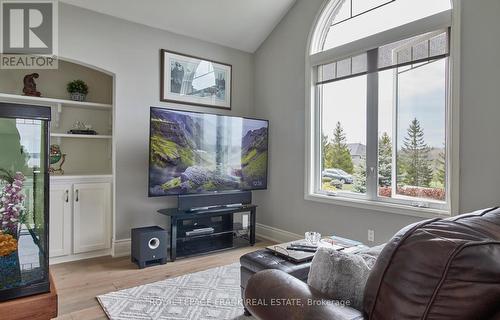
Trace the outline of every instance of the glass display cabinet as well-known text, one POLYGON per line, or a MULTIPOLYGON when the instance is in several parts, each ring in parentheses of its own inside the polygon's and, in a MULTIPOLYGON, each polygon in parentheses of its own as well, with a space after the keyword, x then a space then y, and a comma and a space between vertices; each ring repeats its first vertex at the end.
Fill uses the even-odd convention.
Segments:
POLYGON ((41 293, 49 292, 48 239, 48 195, 49 180, 48 171, 48 134, 51 112, 49 107, 33 106, 9 103, 0 103, 0 284, 0 301, 41 293))

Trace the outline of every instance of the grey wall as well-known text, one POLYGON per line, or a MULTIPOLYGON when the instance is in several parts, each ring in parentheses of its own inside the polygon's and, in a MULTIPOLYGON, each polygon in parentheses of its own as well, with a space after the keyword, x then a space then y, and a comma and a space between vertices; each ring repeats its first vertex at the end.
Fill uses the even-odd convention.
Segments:
POLYGON ((460 160, 461 164, 460 207, 462 211, 467 211, 482 207, 498 205, 500 201, 500 132, 499 128, 500 114, 500 92, 499 88, 500 62, 499 56, 500 48, 500 41, 491 39, 488 35, 500 34, 500 0, 463 0, 462 5, 462 68, 461 113, 460 160))
MULTIPOLYGON (((420 219, 405 216, 318 203, 304 200, 304 105, 305 51, 308 33, 323 0, 299 0, 254 55, 139 25, 60 3, 60 56, 94 65, 116 74, 115 94, 116 107, 115 124, 116 162, 116 239, 128 239, 130 227, 154 224, 164 224, 164 220, 155 213, 156 209, 175 205, 174 198, 147 199, 148 123, 149 105, 168 105, 159 101, 159 49, 164 48, 211 58, 233 64, 233 115, 256 116, 269 119, 271 123, 270 135, 270 190, 254 192, 259 207, 258 222, 299 234, 309 229, 351 237, 365 241, 368 227, 375 230, 376 243, 385 241, 401 227, 420 219)), ((500 142, 497 126, 500 116, 498 81, 500 43, 487 35, 500 33, 500 20, 496 17, 500 11, 500 2, 496 0, 464 0, 462 7, 462 45, 461 164, 460 207, 465 211, 498 204, 500 196, 500 142)), ((208 111, 220 113, 216 108, 208 111)))
MULTIPOLYGON (((257 221, 266 225, 300 234, 311 229, 327 234, 333 233, 367 242, 367 229, 374 229, 376 243, 386 241, 400 228, 420 219, 412 217, 318 203, 304 200, 304 171, 305 133, 304 128, 305 104, 305 56, 308 33, 324 0, 298 0, 293 7, 255 54, 255 116, 270 119, 270 187, 268 191, 256 193, 256 202, 261 206, 257 221)), ((462 55, 463 69, 461 116, 461 145, 460 208, 462 212, 494 205, 500 203, 500 164, 500 142, 497 123, 500 119, 500 93, 498 85, 500 43, 487 36, 500 33, 500 21, 498 17, 500 2, 496 0, 484 0, 480 1, 467 0, 462 3, 462 55)))
MULTIPOLYGON (((157 209, 176 205, 175 199, 169 198, 148 199, 147 194, 149 117, 149 106, 169 106, 159 102, 160 79, 159 49, 163 48, 225 62, 233 65, 233 88, 232 115, 253 116, 253 58, 251 54, 136 24, 61 3, 60 7, 59 52, 61 56, 99 67, 115 74, 115 134, 114 139, 116 147, 116 239, 126 239, 130 237, 130 228, 154 224, 164 224, 165 220, 156 213, 157 209)), ((221 113, 216 109, 194 108, 192 109, 221 113)))

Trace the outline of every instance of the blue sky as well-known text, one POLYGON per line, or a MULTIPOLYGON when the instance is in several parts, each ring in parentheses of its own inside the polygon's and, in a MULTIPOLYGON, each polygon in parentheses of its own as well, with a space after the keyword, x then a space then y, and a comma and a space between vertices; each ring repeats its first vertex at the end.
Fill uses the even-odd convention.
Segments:
POLYGON ((437 90, 420 99, 413 99, 406 101, 402 101, 398 121, 400 125, 398 127, 398 141, 402 141, 406 135, 409 124, 414 118, 418 119, 424 131, 424 136, 427 143, 432 147, 441 148, 444 146, 445 138, 445 113, 442 107, 443 104, 444 94, 441 90, 437 90))
MULTIPOLYGON (((442 148, 445 141, 445 84, 446 64, 444 59, 427 65, 400 76, 399 81, 399 102, 397 115, 398 121, 398 141, 403 139, 411 119, 417 117, 424 130, 426 142, 433 147, 442 148)), ((323 50, 337 47, 422 18, 451 9, 451 0, 397 0, 377 9, 330 27, 323 50)), ((366 76, 361 76, 350 79, 323 85, 323 133, 331 137, 337 121, 341 122, 346 134, 348 143, 359 143, 366 144, 366 76)), ((394 79, 394 70, 379 72, 379 123, 378 127, 379 135, 386 131, 395 140, 392 133, 396 115, 394 111, 395 84, 394 79)), ((366 8, 371 8, 387 2, 386 0, 353 0, 354 8, 362 6, 366 8)), ((341 13, 350 11, 350 1, 345 1, 338 18, 340 20, 347 17, 341 13)))
MULTIPOLYGON (((442 148, 445 141, 445 100, 446 96, 445 83, 446 62, 444 59, 417 68, 399 75, 398 88, 398 141, 402 140, 410 123, 415 117, 419 120, 424 131, 426 141, 431 147, 442 148)), ((366 144, 366 75, 323 85, 323 132, 331 137, 337 121, 340 121, 344 129, 348 143, 359 143, 366 144)), ((395 88, 394 75, 394 70, 388 70, 379 73, 379 123, 378 127, 379 135, 386 131, 392 138, 394 115, 394 92, 395 88)))
POLYGON ((410 122, 415 118, 420 121, 421 126, 424 131, 426 143, 433 147, 440 148, 444 146, 445 139, 446 91, 444 79, 444 74, 446 71, 445 61, 441 60, 399 75, 399 87, 398 94, 399 98, 398 107, 398 140, 400 143, 406 134, 410 122))

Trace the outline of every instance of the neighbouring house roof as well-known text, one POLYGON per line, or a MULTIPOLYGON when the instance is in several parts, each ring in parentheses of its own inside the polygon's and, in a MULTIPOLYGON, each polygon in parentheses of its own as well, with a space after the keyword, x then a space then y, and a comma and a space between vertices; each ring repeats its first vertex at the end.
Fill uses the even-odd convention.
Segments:
POLYGON ((352 144, 348 144, 348 146, 351 156, 354 157, 358 156, 359 157, 365 157, 366 155, 366 145, 359 143, 350 143, 352 144))

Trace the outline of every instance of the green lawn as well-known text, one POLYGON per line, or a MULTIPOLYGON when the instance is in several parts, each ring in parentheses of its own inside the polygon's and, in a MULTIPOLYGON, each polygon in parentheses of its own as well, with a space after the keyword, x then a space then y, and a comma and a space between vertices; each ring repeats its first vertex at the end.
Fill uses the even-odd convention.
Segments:
MULTIPOLYGON (((341 191, 339 190, 337 190, 334 186, 330 185, 330 182, 323 182, 322 185, 322 190, 335 192, 336 191, 341 191)), ((354 184, 344 184, 342 189, 341 190, 344 191, 352 191, 353 185, 354 184)))

